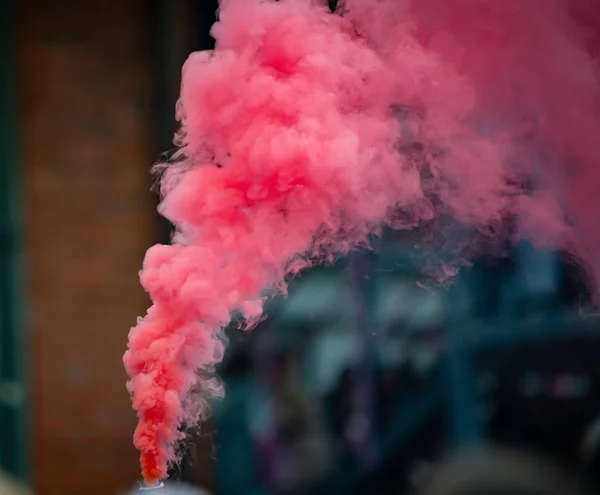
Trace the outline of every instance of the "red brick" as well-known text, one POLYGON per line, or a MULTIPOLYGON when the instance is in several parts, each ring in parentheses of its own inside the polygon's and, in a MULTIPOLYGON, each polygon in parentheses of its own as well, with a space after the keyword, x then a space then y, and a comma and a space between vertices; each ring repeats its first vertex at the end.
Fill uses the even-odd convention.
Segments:
POLYGON ((156 239, 148 170, 154 157, 151 116, 153 76, 148 57, 150 43, 146 3, 141 0, 98 1, 68 1, 23 0, 18 3, 20 122, 26 217, 26 256, 28 272, 32 416, 31 425, 34 482, 39 495, 106 495, 130 486, 138 477, 137 455, 131 444, 135 420, 125 388, 125 377, 121 361, 129 328, 147 307, 147 298, 136 279, 145 249, 156 239))

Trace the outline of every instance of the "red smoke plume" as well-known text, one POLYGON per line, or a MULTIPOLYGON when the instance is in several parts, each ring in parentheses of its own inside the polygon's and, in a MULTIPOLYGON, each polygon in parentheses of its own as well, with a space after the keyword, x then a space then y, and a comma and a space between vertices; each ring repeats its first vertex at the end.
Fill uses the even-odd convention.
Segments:
POLYGON ((263 297, 275 291, 285 291, 286 277, 317 262, 339 256, 367 242, 367 236, 387 224, 397 228, 415 228, 444 214, 477 230, 482 240, 526 235, 544 245, 570 250, 600 278, 600 231, 594 215, 600 209, 600 78, 599 53, 600 1, 588 0, 347 0, 335 14, 311 0, 222 0, 218 23, 213 28, 216 50, 192 55, 185 66, 177 115, 182 125, 176 140, 180 150, 173 163, 161 166, 162 212, 177 228, 172 245, 150 248, 140 277, 154 304, 131 332, 124 362, 131 379, 128 385, 139 420, 134 442, 141 453, 143 477, 150 482, 166 477, 168 464, 175 459, 180 424, 195 424, 206 410, 205 397, 222 393, 217 380, 205 378, 224 353, 223 329, 238 310, 251 327, 261 316, 263 297), (506 229, 508 219, 519 218, 517 233, 506 229))

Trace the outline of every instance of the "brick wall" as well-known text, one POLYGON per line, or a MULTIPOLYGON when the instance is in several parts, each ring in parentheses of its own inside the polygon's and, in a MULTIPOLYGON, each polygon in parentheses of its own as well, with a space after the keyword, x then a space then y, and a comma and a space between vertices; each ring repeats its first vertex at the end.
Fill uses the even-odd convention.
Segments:
POLYGON ((149 34, 145 0, 86 1, 66 0, 21 0, 17 3, 21 153, 26 205, 26 252, 31 360, 31 406, 32 468, 35 487, 40 495, 109 495, 138 478, 137 454, 130 443, 135 421, 124 386, 126 380, 121 361, 129 328, 145 310, 148 301, 139 286, 137 275, 145 249, 155 240, 154 198, 149 192, 148 168, 154 157, 151 114, 153 84, 148 50, 149 34))

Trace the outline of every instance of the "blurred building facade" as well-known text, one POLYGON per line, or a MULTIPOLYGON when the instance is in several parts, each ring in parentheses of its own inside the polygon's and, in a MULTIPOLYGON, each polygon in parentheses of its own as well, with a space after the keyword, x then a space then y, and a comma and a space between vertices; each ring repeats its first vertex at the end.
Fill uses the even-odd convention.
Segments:
POLYGON ((152 128, 153 69, 148 48, 151 32, 145 3, 128 0, 117 2, 18 2, 15 11, 15 25, 17 54, 16 69, 24 232, 30 404, 29 411, 31 478, 38 493, 47 494, 113 493, 117 487, 125 488, 139 476, 130 435, 136 423, 124 385, 126 379, 121 361, 127 330, 144 311, 147 300, 134 275, 148 245, 156 238, 147 170, 154 154, 152 128))

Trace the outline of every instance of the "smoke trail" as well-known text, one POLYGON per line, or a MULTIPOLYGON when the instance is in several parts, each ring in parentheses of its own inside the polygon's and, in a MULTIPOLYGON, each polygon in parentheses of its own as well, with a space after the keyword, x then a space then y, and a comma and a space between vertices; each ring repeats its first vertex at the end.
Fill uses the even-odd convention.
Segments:
POLYGON ((600 98, 597 35, 589 26, 600 26, 597 0, 476 0, 347 0, 336 15, 311 0, 222 0, 219 21, 212 30, 217 43, 214 52, 193 54, 186 63, 177 114, 182 126, 176 140, 180 150, 174 163, 160 167, 163 198, 159 211, 177 227, 172 246, 155 246, 148 251, 140 277, 154 304, 131 332, 124 362, 131 379, 128 385, 139 420, 134 442, 141 453, 143 477, 150 481, 165 478, 168 463, 175 459, 180 423, 196 423, 207 408, 202 398, 221 393, 218 383, 206 377, 223 355, 223 330, 234 312, 241 312, 249 328, 261 318, 263 298, 270 292, 285 291, 286 277, 324 259, 332 259, 367 243, 367 236, 387 224, 397 228, 413 228, 448 215, 478 231, 481 249, 494 240, 528 234, 547 245, 568 248, 596 269, 600 232, 588 215, 598 204, 600 141, 596 137, 600 116, 600 98), (521 217, 522 232, 508 228, 515 215, 521 217))
POLYGON ((496 237, 507 219, 518 214, 526 233, 545 245, 564 248, 587 263, 598 279, 600 237, 593 213, 600 205, 596 191, 600 183, 598 126, 600 122, 600 68, 599 64, 600 32, 600 2, 596 0, 513 0, 505 2, 458 0, 384 0, 380 1, 346 0, 347 13, 361 34, 369 39, 396 74, 394 97, 402 101, 410 94, 424 114, 420 138, 442 200, 442 208, 461 221, 476 225, 483 235, 496 237))

